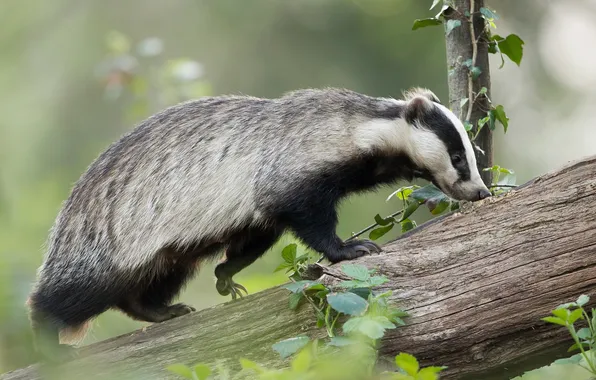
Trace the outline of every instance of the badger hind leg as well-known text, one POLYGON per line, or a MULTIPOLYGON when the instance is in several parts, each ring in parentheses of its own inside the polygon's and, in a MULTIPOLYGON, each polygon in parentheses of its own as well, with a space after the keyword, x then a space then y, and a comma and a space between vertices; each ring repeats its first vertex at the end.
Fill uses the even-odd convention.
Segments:
POLYGON ((216 287, 217 291, 223 296, 231 295, 233 300, 242 295, 241 291, 248 293, 246 289, 241 285, 233 281, 232 277, 243 269, 249 266, 266 252, 279 238, 283 230, 278 228, 271 228, 265 229, 253 227, 244 230, 232 236, 229 246, 226 252, 225 260, 216 266, 215 270, 215 274, 217 278, 216 287))
POLYGON ((178 264, 168 270, 167 273, 158 275, 146 281, 140 289, 130 294, 117 305, 121 310, 134 319, 147 322, 158 323, 196 311, 193 307, 180 303, 171 305, 171 301, 180 291, 184 285, 192 276, 195 271, 194 268, 178 264))
POLYGON ((171 304, 173 299, 179 294, 181 290, 197 271, 200 260, 212 254, 221 248, 221 244, 198 244, 185 247, 166 247, 157 255, 156 259, 151 265, 152 269, 147 276, 147 280, 143 281, 137 290, 129 295, 116 306, 131 317, 141 321, 157 323, 187 314, 196 310, 194 307, 181 303, 171 304))

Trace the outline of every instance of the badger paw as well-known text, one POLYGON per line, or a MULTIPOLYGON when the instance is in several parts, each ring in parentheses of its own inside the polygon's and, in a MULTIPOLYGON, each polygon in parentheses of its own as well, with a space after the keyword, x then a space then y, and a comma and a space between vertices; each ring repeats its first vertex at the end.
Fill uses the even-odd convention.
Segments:
POLYGON ((231 295, 233 300, 235 300, 239 297, 242 298, 243 296, 242 291, 244 291, 248 296, 248 292, 245 287, 235 282, 229 277, 218 278, 216 284, 216 288, 220 295, 224 296, 231 295))
POLYGON ((170 319, 191 313, 197 310, 194 307, 187 305, 183 303, 179 303, 177 304, 171 305, 166 308, 163 314, 167 314, 168 319, 170 319))
POLYGON ((362 239, 358 240, 352 240, 344 243, 341 249, 336 254, 332 255, 328 255, 328 259, 333 263, 335 263, 346 260, 352 260, 370 254, 383 252, 382 251, 381 247, 375 243, 367 239, 362 239))

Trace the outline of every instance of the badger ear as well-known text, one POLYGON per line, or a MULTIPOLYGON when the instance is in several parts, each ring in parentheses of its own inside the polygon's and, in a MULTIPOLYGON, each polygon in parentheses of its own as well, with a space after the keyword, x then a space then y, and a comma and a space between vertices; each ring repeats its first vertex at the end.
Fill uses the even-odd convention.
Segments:
POLYGON ((407 101, 407 102, 404 114, 405 121, 409 124, 413 124, 415 120, 421 119, 425 115, 433 110, 434 106, 431 100, 424 96, 415 96, 407 101))
POLYGON ((440 101, 438 97, 430 90, 425 88, 417 87, 413 87, 415 88, 411 88, 403 93, 403 96, 405 100, 410 100, 418 96, 422 96, 433 102, 440 103, 440 101))

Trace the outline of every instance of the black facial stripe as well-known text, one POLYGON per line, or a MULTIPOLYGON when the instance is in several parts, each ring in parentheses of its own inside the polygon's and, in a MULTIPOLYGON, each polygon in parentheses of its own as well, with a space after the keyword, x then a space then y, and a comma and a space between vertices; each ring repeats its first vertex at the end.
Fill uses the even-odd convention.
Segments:
POLYGON ((456 128, 450 120, 439 108, 435 106, 432 111, 420 115, 418 119, 419 123, 425 128, 432 131, 445 145, 449 155, 452 159, 452 164, 458 173, 459 180, 466 181, 470 179, 471 175, 470 168, 467 159, 465 147, 459 133, 456 128), (462 158, 459 162, 455 162, 453 158, 458 155, 462 158))

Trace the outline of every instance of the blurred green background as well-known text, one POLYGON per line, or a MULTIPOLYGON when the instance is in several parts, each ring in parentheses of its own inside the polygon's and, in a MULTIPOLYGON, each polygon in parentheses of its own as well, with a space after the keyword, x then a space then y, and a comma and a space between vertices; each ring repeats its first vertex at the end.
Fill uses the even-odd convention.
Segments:
MULTIPOLYGON (((344 87, 372 95, 397 97, 409 86, 429 86, 443 101, 448 99, 443 29, 437 27, 411 31, 413 19, 434 15, 427 0, 131 0, 1 0, 0 11, 0 373, 31 362, 31 340, 24 303, 42 259, 44 241, 63 200, 78 177, 103 149, 149 114, 187 97, 235 93, 273 98, 297 88, 333 86, 344 87)), ((521 68, 509 62, 500 70, 497 56, 492 61, 493 101, 504 105, 511 119, 508 134, 496 133, 496 163, 515 170, 520 183, 572 160, 595 153, 596 130, 592 125, 593 106, 596 95, 596 56, 586 46, 596 39, 596 4, 592 1, 503 0, 492 5, 500 15, 498 34, 517 33, 527 42, 521 68)), ((396 186, 374 193, 352 198, 341 207, 339 233, 344 238, 370 224, 375 214, 387 215, 401 208, 398 199, 384 201, 396 186)), ((284 274, 272 272, 280 261, 278 252, 287 239, 236 278, 252 292, 284 282, 284 274)), ((216 294, 211 265, 186 289, 181 299, 200 309, 229 300, 216 294)), ((94 342, 143 326, 114 311, 99 316, 86 342, 94 342)), ((421 214, 416 220, 422 221, 429 216, 421 214)), ((397 235, 393 231, 384 241, 397 235)))

